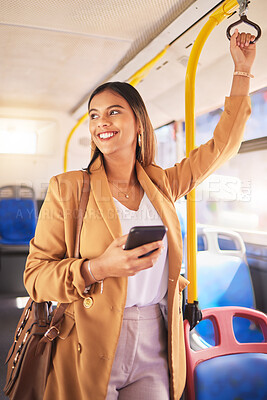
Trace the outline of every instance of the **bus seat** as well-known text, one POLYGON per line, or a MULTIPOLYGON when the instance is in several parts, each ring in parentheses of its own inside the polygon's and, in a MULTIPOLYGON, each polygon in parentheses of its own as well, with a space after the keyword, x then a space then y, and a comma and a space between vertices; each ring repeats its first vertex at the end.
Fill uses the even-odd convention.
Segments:
POLYGON ((256 310, 239 307, 221 307, 202 310, 203 320, 199 325, 208 320, 212 323, 215 334, 215 346, 209 347, 196 351, 191 348, 190 343, 190 326, 188 321, 184 320, 185 343, 187 363, 187 382, 186 386, 187 400, 210 400, 212 399, 223 400, 227 399, 232 400, 236 399, 249 400, 262 400, 267 399, 267 382, 266 378, 267 364, 267 316, 263 313, 256 310), (234 333, 233 326, 233 322, 235 318, 240 318, 252 321, 254 325, 259 327, 263 340, 261 343, 240 343, 234 333))
POLYGON ((258 244, 245 242, 247 259, 249 266, 253 284, 255 294, 256 308, 266 313, 267 313, 267 293, 266 289, 267 285, 267 236, 265 232, 266 238, 266 244, 258 244))
POLYGON ((218 227, 210 227, 198 224, 197 228, 198 244, 198 251, 208 251, 213 254, 230 255, 237 256, 241 258, 246 262, 246 248, 243 240, 240 234, 232 230, 224 228, 218 227))
MULTIPOLYGON (((198 224, 197 229, 197 254, 198 298, 200 309, 225 306, 240 306, 250 308, 256 308, 256 305, 252 281, 249 268, 246 257, 246 248, 243 240, 240 234, 229 229, 217 227, 209 227, 204 225, 198 224)), ((261 341, 262 335, 254 325, 243 319, 236 319, 234 323, 234 329, 236 334, 241 342, 256 342, 261 341)), ((195 344, 194 348, 205 347, 210 344, 214 344, 214 333, 207 321, 197 326, 194 331, 200 336, 194 335, 195 344)), ((180 221, 185 221, 185 214, 182 209, 176 206, 176 210, 180 221)))
POLYGON ((37 219, 37 207, 33 189, 26 186, 5 186, 0 188, 0 245, 27 245, 34 235, 37 219))
POLYGON ((23 296, 27 295, 23 282, 23 274, 26 260, 29 248, 29 241, 34 237, 37 218, 37 207, 33 189, 25 186, 5 186, 0 188, 0 296, 23 296))
MULTIPOLYGON (((198 299, 200 308, 203 309, 215 307, 232 306, 240 306, 248 308, 255 308, 255 301, 253 287, 248 264, 246 263, 245 247, 242 238, 234 232, 211 228, 203 228, 199 236, 203 236, 206 250, 197 253, 198 291, 198 299), (223 245, 227 244, 228 249, 222 249, 219 239, 223 240, 223 245)), ((245 319, 236 319, 234 325, 235 333, 241 342, 254 342, 260 341, 262 337, 260 333, 253 324, 249 324, 245 319)), ((204 341, 210 344, 214 343, 213 331, 208 323, 206 322, 196 327, 196 331, 200 334, 204 341)))
POLYGON ((197 235, 197 251, 203 251, 207 250, 207 246, 206 244, 204 235, 197 235))

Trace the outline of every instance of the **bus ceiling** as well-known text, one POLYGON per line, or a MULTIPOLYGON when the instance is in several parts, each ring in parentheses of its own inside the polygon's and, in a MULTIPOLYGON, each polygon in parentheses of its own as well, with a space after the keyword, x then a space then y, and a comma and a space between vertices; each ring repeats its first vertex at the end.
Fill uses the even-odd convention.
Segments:
MULTIPOLYGON (((198 61, 204 46, 211 33, 215 36, 213 29, 219 25, 223 25, 222 22, 229 18, 238 11, 240 20, 229 25, 226 31, 229 40, 231 28, 243 22, 253 28, 257 31, 257 36, 255 40, 258 40, 261 35, 261 29, 257 24, 247 19, 248 4, 251 3, 247 0, 224 0, 219 6, 215 7, 210 11, 203 14, 206 9, 202 8, 197 20, 188 27, 188 19, 187 25, 180 23, 179 28, 180 30, 178 34, 176 29, 178 21, 185 17, 186 12, 169 26, 149 46, 136 56, 136 58, 143 54, 141 68, 134 70, 134 73, 126 78, 126 74, 123 79, 121 75, 125 69, 130 74, 129 65, 134 64, 134 60, 126 65, 112 80, 119 80, 126 81, 134 86, 138 85, 138 89, 146 100, 150 114, 152 114, 152 124, 153 122, 153 113, 150 112, 149 105, 151 105, 151 90, 159 91, 160 97, 165 91, 162 86, 163 80, 159 78, 161 68, 169 72, 168 61, 172 56, 171 50, 179 40, 183 36, 188 32, 192 30, 193 24, 200 30, 200 21, 202 24, 202 35, 198 35, 199 30, 194 32, 195 38, 199 44, 196 46, 192 44, 196 41, 194 40, 185 47, 192 58, 191 50, 195 49, 195 56, 197 53, 197 62, 191 63, 191 67, 194 64, 194 72, 190 74, 189 81, 194 82, 194 88, 188 97, 190 102, 192 97, 194 113, 195 111, 195 80, 196 70, 199 65, 198 61), (153 58, 144 63, 152 45, 156 43, 157 49, 159 38, 164 37, 164 46, 157 54, 153 54, 153 58), (152 78, 153 85, 148 87, 146 92, 142 93, 142 82, 145 87, 147 81, 151 81, 151 76, 155 73, 154 79, 152 78), (154 85, 154 81, 161 82, 161 85, 154 85), (146 93, 149 93, 150 98, 146 99, 146 93), (169 43, 165 44, 168 38, 169 43), (176 34, 175 38, 171 37, 176 34)), ((67 158, 70 141, 77 128, 87 119, 87 112, 86 105, 89 92, 86 97, 86 102, 82 101, 82 106, 76 107, 73 111, 78 117, 78 113, 84 112, 79 117, 78 121, 68 136, 65 147, 64 156, 64 171, 67 171, 67 158)), ((187 66, 186 79, 188 81, 188 55, 178 59, 183 66, 187 66)), ((165 76, 165 84, 168 79, 169 81, 168 85, 173 84, 173 79, 169 79, 169 75, 165 76)), ((176 114, 171 119, 169 116, 166 122, 177 119, 177 111, 179 107, 177 106, 176 114)), ((161 110, 159 105, 157 115, 159 115, 161 110)), ((186 11, 190 14, 192 6, 186 11)), ((196 5, 194 9, 200 9, 196 5)), ((176 95, 180 94, 177 89, 176 95)), ((189 119, 195 121, 194 117, 189 119)), ((170 104, 167 105, 169 110, 170 104)), ((189 136, 187 134, 187 141, 189 136)))
MULTIPOLYGON (((155 128, 172 120, 184 119, 184 80, 188 58, 196 36, 208 18, 208 14, 223 2, 216 0, 152 0, 120 2, 109 0, 100 3, 84 0, 78 3, 70 1, 64 9, 61 2, 46 0, 39 5, 33 0, 19 2, 3 0, 1 7, 1 19, 0 23, 2 43, 0 72, 1 78, 1 107, 50 110, 67 113, 77 120, 86 112, 88 94, 99 84, 107 80, 127 80, 140 68, 178 37, 169 50, 154 66, 148 76, 137 85, 146 103, 155 128)), ((196 102, 196 112, 202 112, 222 104, 224 95, 228 93, 232 70, 231 60, 225 56, 228 51, 229 43, 225 36, 225 31, 228 25, 237 19, 234 15, 221 24, 207 42, 199 61, 196 92, 201 92, 201 100, 197 95, 196 102), (218 81, 218 76, 224 77, 218 81)), ((263 38, 258 45, 258 53, 266 54, 265 34, 267 2, 262 0, 252 0, 249 7, 249 19, 258 23, 263 29, 263 38)), ((252 83, 252 90, 256 90, 266 85, 266 76, 264 64, 259 61, 263 56, 258 58, 254 70, 255 78, 252 83)))
MULTIPOLYGON (((154 127, 158 127, 173 120, 183 120, 185 116, 184 93, 185 76, 187 64, 192 47, 199 32, 209 18, 210 14, 224 3, 224 1, 207 1, 197 0, 142 50, 117 72, 110 80, 130 81, 130 77, 169 45, 171 45, 168 50, 138 85, 138 89, 145 100, 154 127), (160 82, 159 86, 154 84, 160 82)), ((238 10, 234 13, 229 12, 229 17, 219 25, 206 42, 198 63, 198 79, 196 83, 196 94, 201 93, 201 97, 196 97, 196 113, 202 113, 212 108, 221 106, 224 100, 224 96, 228 94, 233 67, 231 63, 231 58, 227 57, 229 44, 225 34, 227 27, 238 19, 238 10), (218 80, 218 76, 224 76, 224 79, 218 80), (216 93, 213 89, 216 84, 216 93)), ((267 14, 267 3, 260 0, 253 0, 249 6, 249 16, 251 21, 257 21, 264 32, 266 25, 263 14, 267 14)), ((255 67, 255 77, 251 85, 251 91, 258 90, 267 84, 267 79, 265 71, 258 58, 255 67)), ((86 110, 88 94, 72 110, 74 116, 80 118, 86 110)), ((267 56, 267 47, 262 39, 258 44, 258 52, 267 56)), ((238 29, 251 31, 252 34, 257 34, 256 28, 241 23, 238 29)))

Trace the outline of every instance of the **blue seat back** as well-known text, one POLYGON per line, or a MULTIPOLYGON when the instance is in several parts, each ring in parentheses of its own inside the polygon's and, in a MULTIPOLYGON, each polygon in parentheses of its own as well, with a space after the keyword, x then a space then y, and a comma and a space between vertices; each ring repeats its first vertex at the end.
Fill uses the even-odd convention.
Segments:
POLYGON ((197 365, 194 374, 196 400, 233 400, 237 399, 248 400, 267 400, 267 354, 257 353, 247 353, 245 354, 235 354, 218 357, 207 360, 197 365))
POLYGON ((267 315, 261 312, 250 308, 231 306, 225 307, 211 308, 202 310, 203 320, 199 322, 199 326, 208 320, 212 323, 215 333, 215 343, 211 346, 201 346, 197 349, 193 347, 192 337, 193 333, 190 329, 190 324, 186 319, 184 322, 185 344, 187 364, 187 386, 186 388, 188 400, 209 400, 213 399, 222 400, 226 399, 229 400, 267 399, 267 382, 266 378, 267 364, 267 315), (239 343, 234 332, 233 322, 236 318, 242 318, 251 321, 260 331, 262 338, 261 343, 239 343))
MULTIPOLYGON (((201 309, 228 306, 238 306, 250 308, 255 308, 255 302, 253 288, 248 265, 239 257, 215 254, 210 255, 208 251, 204 251, 197 254, 198 274, 198 295, 199 305, 201 309)), ((245 319, 240 318, 234 321, 234 331, 236 336, 240 342, 258 342, 262 340, 262 336, 255 326, 245 319)), ((209 321, 204 321, 200 325, 196 327, 196 330, 207 343, 214 345, 214 331, 209 321)))
MULTIPOLYGON (((34 236, 37 219, 37 208, 35 198, 24 198, 16 196, 17 197, 10 197, 6 198, 0 197, 0 244, 9 245, 23 245, 28 244, 33 237, 34 236)), ((27 191, 27 196, 29 196, 29 191, 27 191)), ((25 193, 26 189, 25 188, 23 193, 25 193)))

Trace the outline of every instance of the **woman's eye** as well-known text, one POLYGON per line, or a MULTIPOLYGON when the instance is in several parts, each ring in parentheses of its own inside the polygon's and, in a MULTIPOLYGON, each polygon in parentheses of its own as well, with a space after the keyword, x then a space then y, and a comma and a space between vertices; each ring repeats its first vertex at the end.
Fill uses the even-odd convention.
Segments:
POLYGON ((90 119, 92 120, 97 118, 97 114, 90 114, 90 119))
POLYGON ((110 113, 110 115, 115 115, 119 113, 117 110, 111 110, 110 113))

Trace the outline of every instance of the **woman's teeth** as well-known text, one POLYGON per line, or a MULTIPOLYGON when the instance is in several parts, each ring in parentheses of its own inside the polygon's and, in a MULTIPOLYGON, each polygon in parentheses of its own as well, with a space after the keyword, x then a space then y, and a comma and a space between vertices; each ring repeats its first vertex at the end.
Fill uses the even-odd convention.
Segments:
POLYGON ((106 139, 112 137, 117 133, 115 132, 110 132, 106 133, 103 133, 99 134, 100 139, 106 139))

